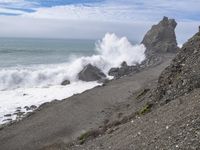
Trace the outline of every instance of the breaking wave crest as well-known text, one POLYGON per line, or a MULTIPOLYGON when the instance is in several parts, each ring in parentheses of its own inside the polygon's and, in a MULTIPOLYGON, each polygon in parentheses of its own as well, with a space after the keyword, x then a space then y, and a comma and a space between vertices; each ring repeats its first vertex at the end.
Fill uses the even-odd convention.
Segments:
POLYGON ((75 58, 69 62, 61 64, 42 65, 25 67, 21 66, 13 68, 8 68, 0 69, 0 90, 7 90, 19 88, 40 87, 48 87, 52 85, 60 85, 61 82, 66 79, 74 82, 78 81, 77 74, 81 71, 83 67, 89 63, 100 68, 103 72, 107 74, 108 70, 113 67, 118 67, 124 61, 126 61, 128 65, 133 65, 137 63, 141 63, 145 58, 145 47, 142 45, 132 45, 126 37, 119 38, 114 34, 107 33, 104 38, 96 43, 96 49, 97 54, 89 57, 83 57, 75 58))

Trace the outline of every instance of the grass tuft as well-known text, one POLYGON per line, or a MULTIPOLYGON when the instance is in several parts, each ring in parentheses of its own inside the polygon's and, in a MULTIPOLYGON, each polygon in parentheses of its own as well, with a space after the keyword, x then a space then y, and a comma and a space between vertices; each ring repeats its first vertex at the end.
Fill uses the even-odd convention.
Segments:
POLYGON ((79 144, 81 144, 81 145, 85 143, 87 139, 92 138, 94 138, 98 136, 101 132, 102 131, 96 130, 92 130, 87 132, 86 132, 82 134, 78 137, 79 144))
POLYGON ((152 107, 153 107, 153 104, 148 103, 146 104, 145 105, 139 112, 139 115, 144 115, 149 112, 150 112, 152 107))

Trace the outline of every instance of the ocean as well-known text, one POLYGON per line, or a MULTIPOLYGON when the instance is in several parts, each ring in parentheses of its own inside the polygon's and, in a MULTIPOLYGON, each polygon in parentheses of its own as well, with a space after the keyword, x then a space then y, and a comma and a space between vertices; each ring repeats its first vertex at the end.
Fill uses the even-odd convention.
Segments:
POLYGON ((15 111, 20 107, 23 112, 27 113, 26 106, 30 107, 32 105, 38 106, 46 102, 49 102, 53 100, 61 100, 84 91, 95 87, 102 84, 95 82, 85 82, 78 80, 77 74, 89 63, 101 69, 106 74, 108 78, 113 78, 108 76, 109 69, 113 67, 119 67, 122 62, 126 61, 129 65, 133 65, 137 63, 141 63, 145 58, 144 52, 146 48, 142 45, 135 45, 125 37, 118 37, 114 34, 107 33, 101 40, 90 40, 56 39, 42 39, 20 38, 0 38, 0 124, 3 124, 9 121, 16 119, 15 111), (70 80, 70 84, 62 87, 61 82, 65 80, 70 80))
POLYGON ((70 59, 69 57, 73 56, 90 56, 95 53, 95 40, 83 40, 61 39, 41 39, 21 38, 0 38, 0 68, 7 67, 26 66, 42 64, 49 64, 64 63, 70 59))

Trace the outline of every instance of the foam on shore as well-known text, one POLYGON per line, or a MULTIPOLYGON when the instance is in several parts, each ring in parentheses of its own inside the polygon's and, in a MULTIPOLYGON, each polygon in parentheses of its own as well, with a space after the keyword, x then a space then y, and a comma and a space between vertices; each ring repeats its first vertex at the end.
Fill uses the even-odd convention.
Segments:
MULTIPOLYGON (((104 38, 96 43, 96 54, 92 56, 75 58, 72 59, 66 63, 60 64, 56 64, 28 66, 22 66, 6 68, 1 68, 0 71, 0 125, 5 118, 4 115, 9 114, 13 114, 16 110, 17 107, 23 107, 33 105, 39 106, 43 103, 51 101, 55 99, 59 100, 63 99, 92 88, 100 84, 96 82, 85 82, 79 81, 77 75, 82 70, 84 66, 90 63, 95 66, 102 70, 106 75, 111 67, 118 67, 124 61, 126 61, 128 65, 132 65, 140 63, 145 59, 145 49, 144 45, 132 45, 126 37, 119 38, 115 34, 111 34, 107 33, 104 38), (61 82, 65 80, 70 80, 71 84, 66 86, 60 86, 61 82)), ((15 119, 13 116, 10 118, 15 119)))

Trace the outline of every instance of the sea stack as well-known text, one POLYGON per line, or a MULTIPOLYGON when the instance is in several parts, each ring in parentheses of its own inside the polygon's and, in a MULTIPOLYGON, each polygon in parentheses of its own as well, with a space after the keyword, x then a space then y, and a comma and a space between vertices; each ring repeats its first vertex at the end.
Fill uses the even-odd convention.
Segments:
POLYGON ((176 21, 173 19, 168 19, 168 17, 164 17, 157 25, 153 25, 151 29, 147 32, 143 39, 141 43, 145 45, 147 50, 146 49, 146 54, 148 55, 154 53, 160 53, 171 52, 176 53, 178 49, 175 32, 175 29, 177 25, 176 21))
POLYGON ((164 17, 157 25, 153 25, 150 30, 146 33, 141 43, 145 45, 146 49, 145 54, 146 54, 146 58, 142 63, 142 64, 134 66, 123 66, 123 65, 119 68, 111 68, 108 73, 111 76, 115 76, 113 77, 118 78, 122 76, 127 75, 133 72, 137 72, 142 69, 156 64, 160 62, 162 58, 159 58, 161 57, 157 54, 166 53, 176 53, 179 49, 177 45, 176 37, 175 33, 175 29, 177 25, 176 21, 173 19, 168 19, 168 17, 164 17))

